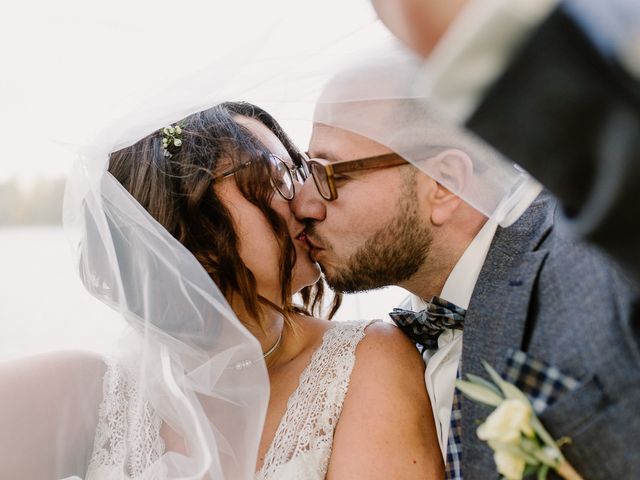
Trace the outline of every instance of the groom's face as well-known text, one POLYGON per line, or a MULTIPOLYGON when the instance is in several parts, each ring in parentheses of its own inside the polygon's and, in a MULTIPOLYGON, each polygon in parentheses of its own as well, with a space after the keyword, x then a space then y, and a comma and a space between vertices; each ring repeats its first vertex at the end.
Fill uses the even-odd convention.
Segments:
MULTIPOLYGON (((306 224, 311 258, 319 263, 330 286, 336 291, 351 292, 373 289, 392 284, 401 284, 416 273, 425 260, 429 249, 431 234, 429 227, 424 223, 416 193, 418 173, 412 165, 349 172, 336 179, 338 198, 333 201, 324 200, 317 191, 313 179, 309 178, 291 203, 292 210, 298 219, 306 224)), ((334 162, 355 159, 389 153, 388 148, 363 136, 321 124, 315 124, 309 149, 309 156, 334 162)))

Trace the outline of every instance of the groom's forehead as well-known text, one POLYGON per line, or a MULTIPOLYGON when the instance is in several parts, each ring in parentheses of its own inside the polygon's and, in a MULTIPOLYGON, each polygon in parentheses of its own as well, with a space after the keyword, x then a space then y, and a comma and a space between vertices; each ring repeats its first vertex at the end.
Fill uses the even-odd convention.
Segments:
POLYGON ((310 142, 308 153, 311 158, 321 158, 333 162, 353 159, 387 153, 391 151, 389 148, 369 138, 348 130, 320 123, 315 123, 313 129, 312 136, 310 142))

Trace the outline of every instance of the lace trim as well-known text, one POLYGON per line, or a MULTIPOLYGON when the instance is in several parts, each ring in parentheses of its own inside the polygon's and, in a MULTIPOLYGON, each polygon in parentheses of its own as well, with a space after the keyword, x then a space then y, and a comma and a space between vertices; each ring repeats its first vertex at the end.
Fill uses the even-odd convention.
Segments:
POLYGON ((165 448, 164 442, 160 435, 162 420, 149 403, 143 399, 139 390, 135 372, 129 370, 112 359, 109 359, 103 381, 103 399, 99 408, 99 415, 87 479, 92 478, 92 472, 96 473, 100 470, 100 478, 118 479, 129 478, 142 479, 145 471, 163 455, 165 448))
POLYGON ((324 334, 322 344, 313 354, 310 362, 301 375, 299 385, 288 399, 287 408, 265 457, 264 466, 256 473, 256 480, 264 480, 272 477, 278 468, 297 457, 313 450, 322 450, 319 475, 323 478, 326 474, 333 441, 334 430, 340 415, 349 384, 351 374, 355 361, 355 349, 365 335, 364 329, 372 322, 338 322, 324 334))

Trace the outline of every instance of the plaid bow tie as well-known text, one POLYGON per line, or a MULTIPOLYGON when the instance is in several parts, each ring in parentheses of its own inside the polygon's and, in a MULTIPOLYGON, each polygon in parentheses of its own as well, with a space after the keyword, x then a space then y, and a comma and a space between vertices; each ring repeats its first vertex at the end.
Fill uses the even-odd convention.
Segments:
POLYGON ((417 312, 396 308, 389 314, 398 327, 416 343, 421 345, 425 348, 431 350, 438 348, 437 340, 441 333, 448 329, 453 329, 462 330, 466 311, 452 303, 438 297, 434 296, 425 309, 417 312))

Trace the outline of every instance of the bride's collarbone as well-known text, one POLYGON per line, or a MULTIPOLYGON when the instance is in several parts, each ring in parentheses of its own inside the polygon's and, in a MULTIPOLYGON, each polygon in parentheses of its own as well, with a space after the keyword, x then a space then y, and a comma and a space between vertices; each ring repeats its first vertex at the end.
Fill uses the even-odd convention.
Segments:
POLYGON ((300 315, 296 315, 292 326, 286 327, 281 349, 274 357, 272 362, 268 366, 270 376, 286 375, 300 368, 300 364, 303 364, 302 369, 308 364, 313 353, 321 346, 324 335, 328 329, 332 326, 331 322, 324 320, 300 315))

